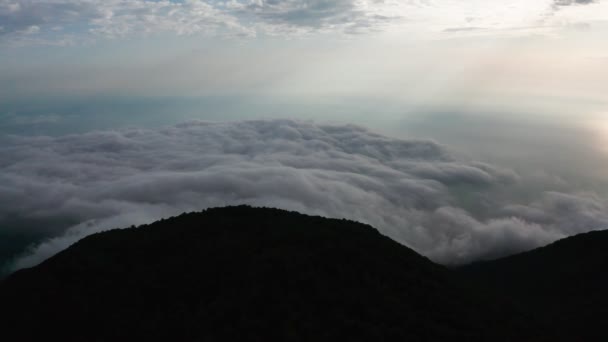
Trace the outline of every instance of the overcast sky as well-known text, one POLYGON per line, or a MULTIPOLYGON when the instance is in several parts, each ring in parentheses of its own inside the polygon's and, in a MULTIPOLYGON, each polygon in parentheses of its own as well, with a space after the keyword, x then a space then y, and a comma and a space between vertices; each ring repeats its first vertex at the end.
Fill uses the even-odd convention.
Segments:
POLYGON ((608 189, 608 77, 608 0, 232 0, 228 1, 74 0, 0 0, 0 264, 31 266, 89 232, 150 221, 186 210, 197 210, 209 206, 246 203, 275 206, 328 216, 352 218, 373 224, 392 237, 441 263, 462 263, 529 249, 578 232, 608 228, 606 212, 608 189), (293 185, 294 190, 285 194, 272 187, 251 185, 258 177, 293 185), (434 146, 422 154, 397 153, 404 146, 434 146), (219 122, 223 124, 200 124, 189 130, 182 122, 219 122), (318 198, 311 189, 326 194, 318 198))

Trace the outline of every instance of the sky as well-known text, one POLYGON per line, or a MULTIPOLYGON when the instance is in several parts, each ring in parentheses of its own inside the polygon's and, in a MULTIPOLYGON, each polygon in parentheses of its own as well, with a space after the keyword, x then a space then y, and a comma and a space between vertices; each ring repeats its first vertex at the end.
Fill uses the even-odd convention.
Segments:
POLYGON ((186 211, 235 204, 263 205, 370 223, 389 236, 442 264, 458 264, 503 256, 541 246, 567 236, 608 227, 608 120, 608 1, 594 0, 241 0, 219 1, 189 0, 0 0, 0 263, 5 271, 34 265, 88 234, 102 230, 146 223, 186 211))

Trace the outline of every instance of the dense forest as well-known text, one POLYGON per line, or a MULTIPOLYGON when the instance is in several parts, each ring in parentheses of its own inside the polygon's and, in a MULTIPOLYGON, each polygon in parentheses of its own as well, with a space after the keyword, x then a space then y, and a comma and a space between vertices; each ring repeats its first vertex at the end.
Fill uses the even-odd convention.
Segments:
POLYGON ((608 257, 608 233, 596 232, 564 240, 547 247, 508 258, 451 269, 433 263, 426 258, 382 235, 375 228, 356 222, 311 216, 275 209, 238 206, 185 214, 136 228, 113 230, 89 236, 34 268, 18 271, 0 284, 0 336, 27 341, 43 338, 66 341, 374 341, 392 340, 427 341, 458 340, 481 341, 606 340, 608 333, 603 328, 607 322, 606 269, 608 257))

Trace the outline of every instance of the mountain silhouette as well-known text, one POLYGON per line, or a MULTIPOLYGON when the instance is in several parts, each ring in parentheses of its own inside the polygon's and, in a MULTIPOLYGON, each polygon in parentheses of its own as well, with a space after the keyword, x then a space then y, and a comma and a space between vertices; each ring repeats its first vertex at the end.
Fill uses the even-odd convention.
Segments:
POLYGON ((569 281, 561 282, 566 265, 579 279, 579 285, 570 292, 587 289, 573 298, 605 301, 601 289, 606 277, 575 265, 582 259, 599 261, 590 268, 601 267, 602 247, 608 244, 605 234, 578 237, 523 255, 452 270, 436 264, 386 237, 370 226, 346 220, 328 219, 275 209, 240 206, 206 210, 202 212, 185 214, 136 228, 113 230, 89 236, 34 268, 17 271, 0 284, 0 336, 26 341, 42 339, 69 341, 338 341, 387 341, 398 340, 421 341, 538 341, 571 340, 584 327, 578 325, 565 329, 549 322, 563 312, 570 318, 579 304, 570 298, 552 297, 558 290, 549 288, 549 284, 572 285, 569 281), (590 255, 580 244, 597 246, 590 255), (567 306, 547 305, 551 297, 567 306), (550 317, 545 314, 557 309, 550 317), (597 280, 599 284, 585 284, 597 280))
POLYGON ((564 340, 605 341, 608 337, 608 262, 608 231, 596 231, 564 239, 547 246, 532 251, 493 261, 477 263, 464 267, 460 270, 468 280, 507 296, 523 310, 535 316, 538 321, 545 322, 545 327, 554 331, 564 340))

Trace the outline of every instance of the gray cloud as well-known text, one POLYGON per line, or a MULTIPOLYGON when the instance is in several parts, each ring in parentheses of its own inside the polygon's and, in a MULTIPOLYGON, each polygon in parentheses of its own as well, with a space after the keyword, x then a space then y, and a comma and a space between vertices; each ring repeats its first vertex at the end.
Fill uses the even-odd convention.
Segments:
POLYGON ((98 37, 120 37, 136 34, 146 34, 162 32, 171 32, 182 35, 197 34, 240 36, 254 36, 259 32, 271 34, 287 34, 326 30, 356 33, 372 30, 377 26, 394 19, 374 12, 370 9, 382 3, 377 1, 362 2, 353 0, 269 0, 227 1, 223 2, 202 0, 176 1, 132 0, 48 0, 44 1, 30 0, 0 0, 0 37, 10 37, 13 41, 43 44, 74 44, 77 40, 86 41, 98 37))
POLYGON ((18 1, 2 0, 0 3, 0 21, 2 28, 0 34, 5 34, 22 32, 23 33, 32 32, 33 27, 37 31, 41 26, 50 25, 61 25, 76 21, 82 18, 97 18, 103 16, 102 11, 98 10, 94 4, 90 2, 50 1, 47 2, 22 0, 18 1))
POLYGON ((391 139, 356 126, 324 125, 283 120, 225 123, 191 122, 159 130, 133 129, 51 137, 4 136, 0 149, 0 228, 5 236, 47 236, 15 262, 14 267, 26 267, 37 263, 86 235, 102 230, 145 223, 186 211, 241 203, 276 207, 332 217, 344 217, 372 224, 391 237, 442 263, 461 263, 480 258, 490 258, 534 248, 565 236, 608 226, 608 209, 603 201, 593 194, 568 194, 548 192, 529 203, 514 203, 498 195, 519 181, 519 177, 511 171, 486 164, 455 159, 446 148, 432 141, 391 139))
POLYGON ((250 11, 268 20, 273 21, 305 26, 319 27, 326 23, 334 23, 347 22, 363 14, 356 9, 355 0, 259 0, 242 5, 241 9, 250 11))
POLYGON ((183 2, 136 0, 109 0, 105 1, 87 0, 0 0, 0 36, 9 36, 23 40, 32 39, 42 43, 42 38, 31 38, 40 34, 50 35, 49 42, 66 40, 76 33, 82 38, 87 35, 110 37, 119 37, 134 33, 143 34, 158 32, 174 32, 179 34, 203 33, 249 35, 253 33, 240 25, 237 19, 222 11, 206 1, 187 1, 183 2))
MULTIPOLYGON (((241 15, 253 15, 260 19, 262 24, 270 24, 275 27, 265 27, 265 31, 272 31, 278 29, 285 31, 285 26, 303 29, 334 29, 338 28, 348 33, 354 33, 371 29, 381 23, 390 21, 394 18, 371 13, 367 8, 361 6, 361 1, 351 0, 253 0, 248 2, 240 1, 232 2, 231 9, 241 15)), ((373 1, 366 5, 373 6, 381 2, 373 1)))
MULTIPOLYGON (((389 30, 401 25, 407 25, 417 32, 420 26, 426 26, 426 32, 445 31, 453 34, 476 31, 490 31, 497 28, 522 29, 528 30, 534 28, 527 25, 522 27, 512 20, 520 17, 526 5, 517 5, 503 25, 495 20, 474 20, 480 26, 470 26, 475 18, 484 18, 494 13, 494 7, 501 4, 462 4, 452 1, 395 1, 373 0, 229 0, 225 1, 207 0, 104 0, 0 0, 0 39, 24 45, 31 44, 64 45, 90 42, 100 37, 111 38, 169 32, 179 35, 200 34, 214 36, 241 36, 252 37, 258 34, 275 35, 295 35, 316 32, 326 32, 352 34, 389 30)), ((598 2, 593 0, 551 0, 549 4, 549 13, 539 17, 549 17, 562 8, 573 5, 585 5, 598 2)))
POLYGON ((557 6, 567 6, 580 4, 581 5, 589 4, 597 2, 596 0, 554 0, 554 4, 557 6))
POLYGON ((594 4, 600 2, 597 0, 553 0, 553 2, 551 6, 550 13, 547 15, 550 17, 554 15, 557 12, 566 7, 572 6, 583 5, 587 5, 594 4))

